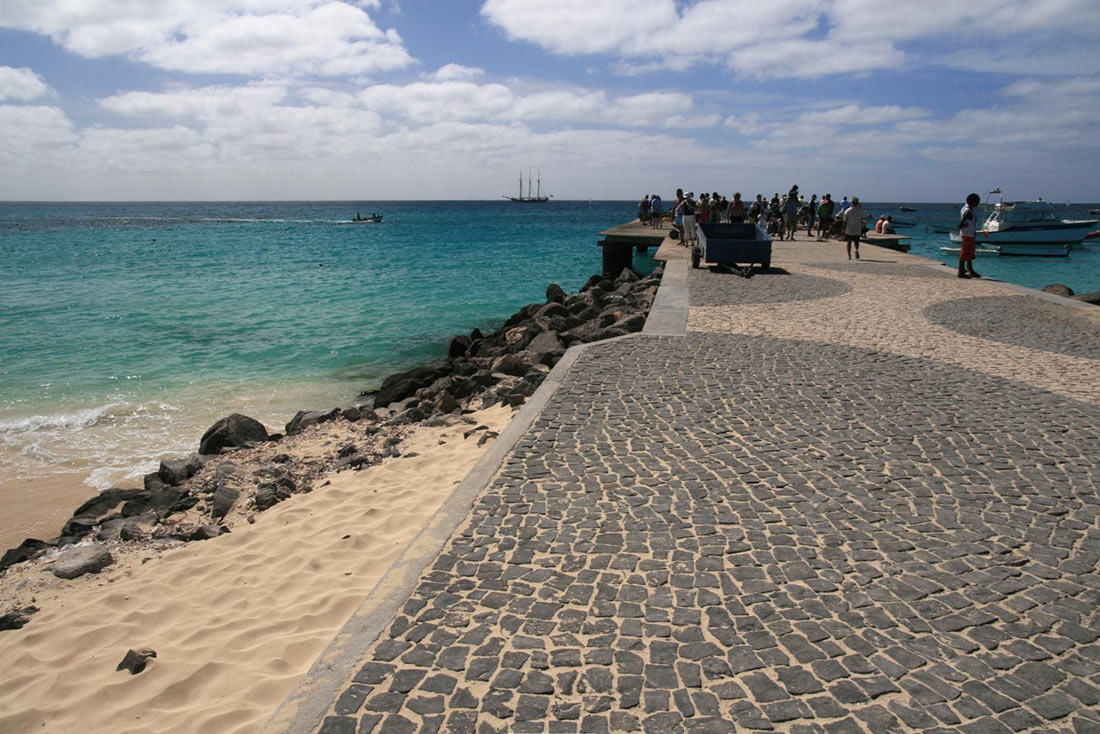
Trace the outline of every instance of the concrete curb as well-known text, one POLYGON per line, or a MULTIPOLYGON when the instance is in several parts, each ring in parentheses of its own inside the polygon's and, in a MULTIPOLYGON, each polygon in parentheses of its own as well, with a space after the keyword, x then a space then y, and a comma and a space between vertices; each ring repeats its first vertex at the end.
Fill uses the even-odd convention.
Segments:
POLYGON ((642 331, 642 335, 685 335, 689 308, 688 274, 689 264, 688 260, 667 260, 664 265, 664 270, 659 288, 642 331))

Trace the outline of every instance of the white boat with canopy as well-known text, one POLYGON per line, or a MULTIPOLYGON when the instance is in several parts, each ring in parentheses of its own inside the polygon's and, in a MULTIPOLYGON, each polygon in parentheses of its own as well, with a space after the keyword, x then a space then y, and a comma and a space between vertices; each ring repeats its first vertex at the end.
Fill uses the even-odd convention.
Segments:
MULTIPOLYGON (((1099 220, 1065 220, 1056 216, 1054 206, 1049 202, 1040 200, 1008 202, 1001 200, 994 204, 991 213, 977 232, 976 241, 977 247, 995 249, 1002 255, 1055 256, 1066 256, 1075 244, 1080 243, 1096 226, 1099 220)), ((952 242, 961 242, 961 237, 957 231, 950 235, 952 242)), ((989 195, 999 195, 1001 190, 995 189, 989 195)))

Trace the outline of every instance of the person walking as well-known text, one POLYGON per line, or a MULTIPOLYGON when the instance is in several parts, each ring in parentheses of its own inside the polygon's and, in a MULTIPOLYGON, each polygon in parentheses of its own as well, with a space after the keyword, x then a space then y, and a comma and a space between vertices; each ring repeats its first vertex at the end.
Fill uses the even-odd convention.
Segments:
POLYGON ((807 225, 807 237, 812 236, 817 213, 818 202, 816 193, 811 196, 806 219, 807 225))
POLYGON ((961 245, 957 278, 978 278, 982 277, 973 269, 973 261, 976 255, 977 208, 981 200, 977 193, 972 193, 967 196, 965 205, 960 212, 959 229, 961 237, 961 245))
POLYGON ((847 245, 848 259, 852 259, 853 243, 855 250, 855 259, 860 259, 859 248, 859 243, 863 233, 863 221, 865 214, 858 197, 854 195, 849 206, 843 213, 844 231, 847 245))
POLYGON ((831 198, 831 194, 826 193, 818 209, 818 234, 817 241, 821 242, 825 241, 825 236, 829 231, 832 224, 834 208, 834 203, 831 198))

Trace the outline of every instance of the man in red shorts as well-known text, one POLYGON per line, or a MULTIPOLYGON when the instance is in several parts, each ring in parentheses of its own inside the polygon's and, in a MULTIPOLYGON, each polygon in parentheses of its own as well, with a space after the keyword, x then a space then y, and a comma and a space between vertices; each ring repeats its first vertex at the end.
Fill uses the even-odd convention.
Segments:
POLYGON ((976 193, 970 193, 966 199, 966 205, 962 208, 959 228, 962 242, 958 270, 958 278, 978 278, 982 277, 973 269, 973 261, 976 255, 976 244, 977 208, 980 203, 980 196, 976 193))

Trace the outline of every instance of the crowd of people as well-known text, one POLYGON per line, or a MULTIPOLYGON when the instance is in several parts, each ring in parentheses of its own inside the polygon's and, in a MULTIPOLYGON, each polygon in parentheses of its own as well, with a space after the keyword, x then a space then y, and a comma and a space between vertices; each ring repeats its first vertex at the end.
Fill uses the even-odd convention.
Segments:
MULTIPOLYGON (((740 192, 734 193, 730 199, 716 192, 702 193, 697 200, 694 193, 677 189, 675 198, 667 212, 659 195, 646 195, 638 204, 639 220, 660 227, 668 217, 686 245, 694 238, 694 223, 755 223, 771 236, 781 240, 793 240, 796 232, 804 228, 808 236, 813 236, 816 228, 818 242, 830 237, 842 237, 848 240, 850 252, 853 245, 851 234, 855 234, 855 255, 858 259, 858 240, 867 230, 864 220, 867 216, 860 206, 858 196, 849 201, 846 195, 838 206, 827 192, 820 201, 816 193, 807 198, 799 192, 796 184, 784 195, 775 194, 769 199, 760 193, 747 205, 740 192)), ((881 220, 876 225, 876 232, 893 233, 892 225, 888 231, 881 220)))
MULTIPOLYGON (((816 225, 818 243, 834 237, 845 240, 849 259, 860 259, 859 242, 870 229, 866 223, 867 215, 856 196, 850 200, 845 195, 838 206, 827 192, 819 202, 816 192, 808 200, 800 193, 798 185, 793 185, 785 196, 774 194, 769 201, 760 193, 747 207, 740 192, 733 193, 731 200, 716 192, 702 193, 697 200, 694 193, 677 188, 675 199, 666 213, 661 197, 656 194, 644 196, 638 205, 639 221, 660 228, 668 216, 682 244, 688 245, 695 239, 696 223, 755 223, 768 234, 780 240, 793 240, 795 232, 805 227, 807 236, 813 236, 816 225)), ((976 209, 981 200, 977 194, 970 194, 962 211, 959 226, 962 242, 958 278, 981 278, 972 268, 975 251, 976 209)), ((892 216, 883 214, 872 227, 877 234, 895 234, 892 216)))

